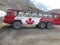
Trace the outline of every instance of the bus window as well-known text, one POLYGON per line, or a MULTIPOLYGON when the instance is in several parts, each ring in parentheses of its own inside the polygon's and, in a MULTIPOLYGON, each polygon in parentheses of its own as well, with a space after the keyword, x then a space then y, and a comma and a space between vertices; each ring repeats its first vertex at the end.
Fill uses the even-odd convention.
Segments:
POLYGON ((31 17, 38 17, 37 13, 32 13, 31 17))
POLYGON ((30 17, 30 13, 28 12, 26 12, 24 16, 26 17, 30 17))
POLYGON ((11 14, 11 12, 7 12, 7 16, 10 16, 11 14))
POLYGON ((58 15, 54 15, 54 18, 58 18, 58 15))
POLYGON ((19 12, 19 16, 23 16, 23 12, 19 12))
POLYGON ((38 13, 39 17, 43 17, 43 16, 40 12, 39 15, 38 13))
POLYGON ((17 16, 17 11, 14 11, 14 16, 17 16))
POLYGON ((48 16, 48 14, 44 14, 43 17, 47 18, 48 16))
POLYGON ((53 15, 49 14, 48 16, 49 18, 53 18, 53 15))

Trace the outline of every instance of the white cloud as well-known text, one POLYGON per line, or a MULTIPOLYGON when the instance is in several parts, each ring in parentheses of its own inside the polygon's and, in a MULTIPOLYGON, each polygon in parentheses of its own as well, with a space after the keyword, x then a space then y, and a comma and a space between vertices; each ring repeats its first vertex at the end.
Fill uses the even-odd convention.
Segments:
MULTIPOLYGON (((45 5, 48 10, 55 9, 60 9, 60 0, 30 0, 37 4, 39 3, 44 4, 43 6, 45 5)), ((41 8, 45 9, 43 7, 41 8)), ((35 4, 35 6, 36 6, 36 5, 35 4)), ((40 6, 40 5, 39 4, 39 6, 40 6)))
POLYGON ((42 4, 46 5, 52 9, 60 9, 60 0, 34 0, 39 3, 44 3, 42 4))

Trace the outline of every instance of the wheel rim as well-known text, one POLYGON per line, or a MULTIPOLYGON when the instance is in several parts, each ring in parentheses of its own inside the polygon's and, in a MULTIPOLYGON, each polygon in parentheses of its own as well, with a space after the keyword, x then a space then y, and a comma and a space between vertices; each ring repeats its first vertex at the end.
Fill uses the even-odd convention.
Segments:
POLYGON ((14 28, 18 29, 22 27, 21 26, 20 22, 14 22, 14 26, 13 24, 14 28))
POLYGON ((45 23, 41 23, 40 27, 43 28, 45 28, 45 23))
POLYGON ((47 23, 47 28, 53 28, 53 24, 51 23, 47 23))

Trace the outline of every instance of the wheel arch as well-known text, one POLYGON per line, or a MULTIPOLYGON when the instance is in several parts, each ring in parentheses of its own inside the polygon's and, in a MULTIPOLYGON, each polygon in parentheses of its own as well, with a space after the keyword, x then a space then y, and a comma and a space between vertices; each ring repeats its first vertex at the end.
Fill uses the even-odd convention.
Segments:
POLYGON ((21 23, 23 22, 20 20, 15 20, 12 22, 19 21, 21 23))
POLYGON ((45 22, 47 24, 48 23, 50 23, 55 24, 52 22, 45 22))

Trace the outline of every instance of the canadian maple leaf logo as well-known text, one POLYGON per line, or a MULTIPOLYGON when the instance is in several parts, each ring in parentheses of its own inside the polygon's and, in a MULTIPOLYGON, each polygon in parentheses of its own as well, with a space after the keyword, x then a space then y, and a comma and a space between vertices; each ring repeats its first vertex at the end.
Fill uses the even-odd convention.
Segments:
POLYGON ((33 18, 28 18, 28 20, 26 20, 26 23, 29 24, 33 24, 34 22, 35 21, 31 19, 33 18))

